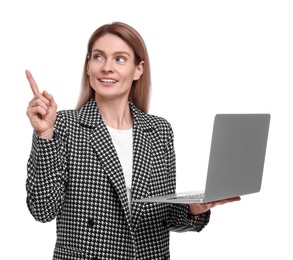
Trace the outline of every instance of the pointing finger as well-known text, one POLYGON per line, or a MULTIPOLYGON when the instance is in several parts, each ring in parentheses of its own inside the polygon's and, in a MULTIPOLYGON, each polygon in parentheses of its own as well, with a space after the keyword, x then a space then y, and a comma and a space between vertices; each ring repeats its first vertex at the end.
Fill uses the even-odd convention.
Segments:
POLYGON ((26 75, 26 76, 28 80, 33 93, 35 95, 39 94, 39 90, 37 85, 32 75, 29 70, 27 70, 25 71, 26 75))

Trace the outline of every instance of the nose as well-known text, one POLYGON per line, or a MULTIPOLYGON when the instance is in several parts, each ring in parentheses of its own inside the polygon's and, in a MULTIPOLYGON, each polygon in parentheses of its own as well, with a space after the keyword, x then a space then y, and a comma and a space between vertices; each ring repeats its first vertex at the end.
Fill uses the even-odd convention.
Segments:
POLYGON ((105 74, 106 73, 113 72, 113 65, 110 59, 108 59, 103 63, 102 70, 105 74))

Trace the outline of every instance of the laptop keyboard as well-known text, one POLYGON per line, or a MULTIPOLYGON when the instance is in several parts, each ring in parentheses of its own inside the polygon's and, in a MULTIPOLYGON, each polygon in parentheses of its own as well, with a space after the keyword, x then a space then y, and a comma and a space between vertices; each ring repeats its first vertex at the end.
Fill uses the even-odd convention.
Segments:
POLYGON ((179 196, 168 198, 168 200, 184 199, 203 199, 204 197, 204 193, 200 193, 202 194, 195 194, 189 195, 179 196))
POLYGON ((204 194, 203 193, 201 194, 196 194, 184 196, 186 199, 203 199, 204 198, 204 194))

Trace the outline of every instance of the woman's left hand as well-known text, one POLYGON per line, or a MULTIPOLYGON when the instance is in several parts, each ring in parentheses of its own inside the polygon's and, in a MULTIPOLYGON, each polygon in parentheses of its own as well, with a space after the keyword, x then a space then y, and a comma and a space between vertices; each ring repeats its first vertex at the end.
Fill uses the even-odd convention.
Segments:
POLYGON ((218 205, 222 205, 228 203, 236 201, 240 201, 242 199, 239 197, 235 197, 231 198, 215 201, 210 202, 206 203, 197 203, 189 204, 189 211, 191 215, 198 215, 208 211, 209 210, 214 207, 218 205))

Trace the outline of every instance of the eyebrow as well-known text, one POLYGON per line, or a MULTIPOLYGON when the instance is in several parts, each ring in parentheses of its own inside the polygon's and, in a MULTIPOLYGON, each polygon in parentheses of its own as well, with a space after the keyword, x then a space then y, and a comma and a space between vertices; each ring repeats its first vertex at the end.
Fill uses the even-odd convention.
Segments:
MULTIPOLYGON (((126 55, 130 57, 131 57, 130 53, 125 51, 117 51, 112 54, 117 55, 126 55)), ((99 49, 93 49, 92 52, 93 53, 97 52, 100 53, 105 54, 105 52, 99 49)))

